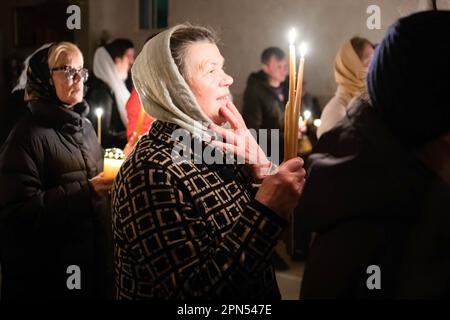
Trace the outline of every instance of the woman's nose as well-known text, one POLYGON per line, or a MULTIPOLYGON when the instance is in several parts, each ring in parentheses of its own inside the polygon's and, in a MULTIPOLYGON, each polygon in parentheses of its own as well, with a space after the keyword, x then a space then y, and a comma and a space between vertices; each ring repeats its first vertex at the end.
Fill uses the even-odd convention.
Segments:
POLYGON ((234 80, 231 76, 224 72, 223 73, 223 78, 221 82, 221 85, 224 86, 231 86, 231 85, 234 81, 234 80))
POLYGON ((74 83, 83 82, 82 79, 81 75, 78 73, 76 73, 73 77, 73 81, 74 83))

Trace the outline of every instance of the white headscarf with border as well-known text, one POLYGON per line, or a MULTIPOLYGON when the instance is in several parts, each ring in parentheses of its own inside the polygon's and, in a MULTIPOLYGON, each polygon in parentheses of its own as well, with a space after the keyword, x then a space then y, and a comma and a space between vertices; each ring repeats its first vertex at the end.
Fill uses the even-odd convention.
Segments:
POLYGON ((103 46, 97 49, 94 55, 93 66, 93 71, 95 76, 103 81, 110 87, 113 92, 116 103, 121 120, 126 129, 128 123, 128 119, 126 109, 126 104, 130 96, 130 93, 126 87, 125 82, 120 79, 115 68, 114 62, 111 56, 103 46))

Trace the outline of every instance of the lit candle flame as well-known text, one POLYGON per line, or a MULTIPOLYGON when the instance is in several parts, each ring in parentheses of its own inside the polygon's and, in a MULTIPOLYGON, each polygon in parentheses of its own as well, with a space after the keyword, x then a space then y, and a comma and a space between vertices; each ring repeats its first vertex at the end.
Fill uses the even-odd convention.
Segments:
POLYGON ((311 112, 309 110, 305 110, 303 114, 304 116, 305 121, 308 121, 311 117, 311 112))
POLYGON ((307 44, 304 42, 302 42, 299 47, 299 51, 302 58, 304 58, 308 48, 307 49, 307 44))
POLYGON ((294 44, 296 36, 296 31, 293 27, 289 32, 288 34, 289 44, 292 45, 294 44))
POLYGON ((102 117, 103 113, 103 109, 101 108, 97 108, 95 111, 96 114, 98 118, 102 117))

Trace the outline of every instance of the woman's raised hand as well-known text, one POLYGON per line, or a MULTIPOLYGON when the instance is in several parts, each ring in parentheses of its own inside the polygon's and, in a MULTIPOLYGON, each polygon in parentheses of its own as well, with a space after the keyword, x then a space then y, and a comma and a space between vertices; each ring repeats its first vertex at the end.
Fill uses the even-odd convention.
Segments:
POLYGON ((220 108, 219 113, 230 125, 232 129, 225 129, 213 123, 208 127, 222 137, 223 141, 215 140, 211 141, 211 143, 220 149, 231 153, 243 159, 245 164, 249 165, 252 176, 257 179, 261 179, 265 178, 267 172, 272 167, 272 163, 267 158, 264 152, 258 144, 248 129, 241 115, 232 102, 228 101, 226 105, 220 108))

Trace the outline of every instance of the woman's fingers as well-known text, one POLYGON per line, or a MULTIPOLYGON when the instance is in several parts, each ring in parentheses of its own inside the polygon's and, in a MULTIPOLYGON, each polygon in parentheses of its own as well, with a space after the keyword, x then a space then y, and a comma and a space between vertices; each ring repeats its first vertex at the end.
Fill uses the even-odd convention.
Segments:
POLYGON ((241 156, 245 158, 244 155, 241 155, 242 151, 236 146, 232 144, 219 141, 215 140, 211 141, 211 143, 219 149, 226 152, 232 153, 238 156, 241 156))
POLYGON ((219 114, 228 122, 229 122, 233 130, 234 129, 240 129, 243 127, 242 126, 239 120, 234 114, 228 107, 224 106, 219 109, 219 114))
POLYGON ((241 114, 236 107, 231 101, 228 101, 226 104, 227 107, 233 114, 240 123, 240 128, 244 128, 247 129, 245 122, 243 119, 241 114))
POLYGON ((299 157, 294 157, 296 158, 293 158, 284 162, 283 165, 287 169, 292 172, 295 172, 302 169, 304 164, 303 159, 299 157))
POLYGON ((229 143, 236 144, 237 142, 237 135, 232 131, 228 129, 223 128, 213 123, 211 123, 208 128, 214 131, 222 137, 225 141, 229 143))

